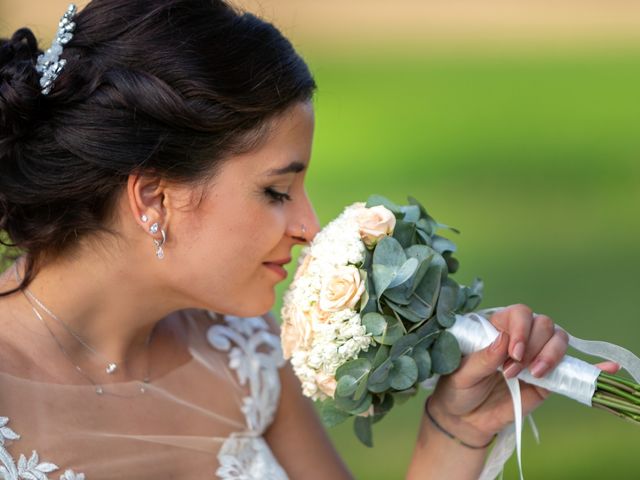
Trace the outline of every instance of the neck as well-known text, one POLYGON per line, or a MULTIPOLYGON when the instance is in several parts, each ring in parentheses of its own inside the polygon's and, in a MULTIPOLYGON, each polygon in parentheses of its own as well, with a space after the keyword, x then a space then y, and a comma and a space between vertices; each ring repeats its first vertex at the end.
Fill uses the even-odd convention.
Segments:
MULTIPOLYGON (((86 255, 81 254, 70 259, 60 259, 43 266, 29 286, 26 296, 20 295, 24 310, 34 321, 39 323, 27 299, 30 293, 59 320, 50 317, 34 300, 30 301, 59 338, 64 339, 65 349, 72 358, 79 358, 93 355, 85 345, 73 338, 69 329, 100 354, 94 360, 105 363, 109 361, 122 365, 136 351, 144 347, 156 323, 171 312, 181 307, 170 295, 163 295, 159 284, 152 281, 153 275, 147 270, 128 263, 114 264, 114 258, 98 258, 90 253, 86 255)), ((11 273, 14 281, 16 268, 21 279, 24 275, 24 262, 22 258, 5 273, 11 273)), ((39 324, 34 327, 44 329, 45 325, 39 324)))

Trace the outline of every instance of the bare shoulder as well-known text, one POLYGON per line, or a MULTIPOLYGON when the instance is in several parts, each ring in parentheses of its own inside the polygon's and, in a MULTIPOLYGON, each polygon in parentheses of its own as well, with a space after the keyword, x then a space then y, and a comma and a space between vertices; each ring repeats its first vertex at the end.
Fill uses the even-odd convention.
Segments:
MULTIPOLYGON (((353 478, 345 464, 338 454, 318 416, 311 400, 303 395, 301 385, 293 370, 289 361, 279 370, 281 386, 281 396, 274 421, 264 435, 274 454, 291 479, 322 480, 329 478, 340 480, 353 478)), ((270 313, 263 316, 273 333, 280 335, 280 326, 270 313)))

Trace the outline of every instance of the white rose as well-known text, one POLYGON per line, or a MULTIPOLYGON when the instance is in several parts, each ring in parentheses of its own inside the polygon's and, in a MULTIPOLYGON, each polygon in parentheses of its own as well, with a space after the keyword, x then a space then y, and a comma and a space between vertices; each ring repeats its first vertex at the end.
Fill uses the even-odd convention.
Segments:
POLYGON ((353 309, 362 295, 365 289, 364 281, 362 280, 358 269, 352 266, 339 266, 334 269, 331 275, 327 276, 321 287, 319 305, 321 309, 327 312, 335 312, 346 308, 353 309))
POLYGON ((396 221, 395 215, 384 206, 379 205, 369 208, 362 208, 358 210, 356 218, 358 223, 361 238, 368 248, 373 248, 382 237, 392 234, 395 227, 396 221))

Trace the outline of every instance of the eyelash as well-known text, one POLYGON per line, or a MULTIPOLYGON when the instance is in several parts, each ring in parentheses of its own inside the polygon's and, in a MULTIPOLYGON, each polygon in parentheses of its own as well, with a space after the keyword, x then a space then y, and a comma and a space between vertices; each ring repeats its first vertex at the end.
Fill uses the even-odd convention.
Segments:
POLYGON ((270 199, 274 202, 280 203, 284 203, 286 201, 291 201, 292 199, 290 195, 289 194, 277 191, 271 188, 267 188, 266 187, 265 192, 270 199))

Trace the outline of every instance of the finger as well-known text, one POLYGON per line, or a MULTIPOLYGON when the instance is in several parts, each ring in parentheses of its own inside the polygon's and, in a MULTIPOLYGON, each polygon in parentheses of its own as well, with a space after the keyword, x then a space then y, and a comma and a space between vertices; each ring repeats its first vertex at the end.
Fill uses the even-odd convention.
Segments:
POLYGON ((468 356, 458 369, 455 374, 451 375, 451 380, 454 381, 456 387, 462 389, 470 388, 491 376, 496 374, 499 367, 504 363, 508 356, 509 335, 505 332, 501 332, 491 345, 483 349, 468 356))
POLYGON ((607 373, 613 374, 617 373, 620 369, 621 368, 619 364, 615 362, 610 361, 607 361, 596 364, 595 366, 607 373))
POLYGON ((555 368, 565 355, 568 345, 568 335, 562 330, 556 330, 551 339, 547 342, 528 367, 531 373, 535 377, 542 377, 552 369, 555 368))
POLYGON ((511 358, 518 362, 523 360, 526 348, 526 341, 529 336, 533 321, 533 312, 530 307, 522 304, 517 304, 508 307, 494 314, 490 319, 491 323, 500 330, 507 331, 511 338, 508 351, 511 358))
POLYGON ((504 374, 508 379, 516 376, 539 354, 555 333, 554 324, 551 318, 545 315, 536 315, 533 320, 531 331, 526 343, 525 354, 521 362, 516 362, 512 360, 508 360, 503 367, 504 374))

